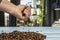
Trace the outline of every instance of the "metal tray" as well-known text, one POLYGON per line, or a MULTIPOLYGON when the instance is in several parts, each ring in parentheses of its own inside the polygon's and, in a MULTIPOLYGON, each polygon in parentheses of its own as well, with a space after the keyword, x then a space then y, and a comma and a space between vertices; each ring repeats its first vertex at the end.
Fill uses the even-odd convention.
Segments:
MULTIPOLYGON (((39 33, 43 31, 41 29, 41 31, 37 29, 39 28, 35 27, 1 27, 0 30, 0 34, 3 33, 9 33, 15 31, 26 32, 34 32, 42 34, 43 33, 39 33)), ((45 39, 46 39, 46 35, 43 34, 45 39)))

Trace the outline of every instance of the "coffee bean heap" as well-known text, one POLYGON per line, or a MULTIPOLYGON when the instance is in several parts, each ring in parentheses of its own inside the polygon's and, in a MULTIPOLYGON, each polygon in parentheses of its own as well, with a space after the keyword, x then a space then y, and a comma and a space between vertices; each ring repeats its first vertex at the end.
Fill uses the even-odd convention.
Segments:
POLYGON ((0 36, 0 40, 44 40, 44 35, 40 34, 41 33, 29 32, 22 32, 18 31, 14 31, 10 33, 1 33, 0 36))

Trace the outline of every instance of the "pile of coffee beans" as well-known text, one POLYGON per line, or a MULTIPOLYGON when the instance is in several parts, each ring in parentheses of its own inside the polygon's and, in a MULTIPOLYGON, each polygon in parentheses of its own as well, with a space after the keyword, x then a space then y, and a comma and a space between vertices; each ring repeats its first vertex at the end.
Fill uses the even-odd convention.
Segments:
POLYGON ((31 32, 22 32, 18 31, 14 31, 10 33, 1 33, 0 36, 0 40, 44 40, 45 36, 39 33, 31 32))

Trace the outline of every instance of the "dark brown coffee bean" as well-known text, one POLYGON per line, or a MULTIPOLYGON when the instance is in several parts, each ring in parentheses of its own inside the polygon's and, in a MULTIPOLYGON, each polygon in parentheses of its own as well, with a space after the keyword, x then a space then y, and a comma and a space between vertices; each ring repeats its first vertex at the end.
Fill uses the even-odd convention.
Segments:
POLYGON ((44 38, 45 36, 39 33, 31 32, 24 32, 14 31, 10 33, 4 33, 0 34, 0 40, 44 40, 44 38))

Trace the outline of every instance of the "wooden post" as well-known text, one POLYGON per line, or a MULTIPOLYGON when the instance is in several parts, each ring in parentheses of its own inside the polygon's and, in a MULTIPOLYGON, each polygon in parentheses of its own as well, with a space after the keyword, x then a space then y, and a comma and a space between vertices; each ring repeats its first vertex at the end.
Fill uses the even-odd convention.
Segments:
POLYGON ((51 26, 51 1, 49 0, 44 0, 45 3, 44 4, 45 7, 43 8, 45 9, 44 12, 45 16, 43 24, 43 26, 51 26))
POLYGON ((4 26, 4 12, 0 11, 0 26, 4 26))

